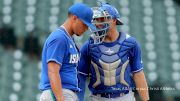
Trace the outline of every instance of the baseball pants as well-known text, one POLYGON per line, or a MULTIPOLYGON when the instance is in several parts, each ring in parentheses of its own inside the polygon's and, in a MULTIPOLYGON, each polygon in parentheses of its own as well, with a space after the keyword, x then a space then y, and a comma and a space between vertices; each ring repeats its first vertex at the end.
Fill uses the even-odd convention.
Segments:
MULTIPOLYGON (((63 95, 65 99, 65 101, 78 101, 78 98, 76 93, 68 89, 62 89, 63 95)), ((40 97, 40 101, 56 101, 51 89, 43 91, 40 97)))
POLYGON ((88 101, 136 101, 134 96, 134 92, 130 91, 129 93, 124 95, 124 96, 121 97, 111 98, 100 97, 95 95, 90 95, 90 100, 88 101))

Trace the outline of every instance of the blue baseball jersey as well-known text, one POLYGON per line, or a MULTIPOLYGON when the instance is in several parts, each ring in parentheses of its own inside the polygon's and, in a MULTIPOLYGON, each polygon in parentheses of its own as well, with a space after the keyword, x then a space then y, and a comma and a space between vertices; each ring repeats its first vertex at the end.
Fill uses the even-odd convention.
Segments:
POLYGON ((50 35, 47 39, 44 45, 42 55, 42 70, 41 75, 39 88, 42 90, 51 89, 51 87, 48 75, 48 62, 52 61, 55 62, 61 66, 61 68, 59 72, 61 79, 62 84, 62 88, 71 89, 69 90, 77 91, 81 90, 78 88, 77 69, 77 64, 79 60, 79 54, 73 40, 68 34, 65 30, 66 29, 59 27, 61 28, 59 28, 50 34, 50 35))
POLYGON ((103 42, 99 44, 93 44, 93 40, 89 39, 82 47, 80 52, 81 54, 80 61, 78 67, 80 83, 80 87, 83 91, 78 94, 80 101, 82 101, 84 95, 85 85, 85 81, 87 76, 90 76, 90 81, 88 86, 90 90, 93 94, 102 93, 123 93, 129 91, 130 89, 135 87, 132 77, 133 73, 141 71, 143 69, 141 55, 141 51, 139 46, 135 39, 129 35, 124 33, 120 33, 118 38, 116 41, 109 43, 107 42, 103 42))

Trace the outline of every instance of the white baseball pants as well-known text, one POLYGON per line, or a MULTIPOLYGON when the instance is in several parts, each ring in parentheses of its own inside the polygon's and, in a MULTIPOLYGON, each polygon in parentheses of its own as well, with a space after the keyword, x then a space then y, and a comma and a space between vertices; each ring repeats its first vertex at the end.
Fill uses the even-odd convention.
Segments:
MULTIPOLYGON (((78 101, 78 98, 76 93, 68 89, 62 89, 64 98, 65 98, 65 101, 78 101)), ((52 97, 54 97, 51 90, 50 89, 48 90, 43 91, 40 97, 40 101, 57 101, 52 97)))

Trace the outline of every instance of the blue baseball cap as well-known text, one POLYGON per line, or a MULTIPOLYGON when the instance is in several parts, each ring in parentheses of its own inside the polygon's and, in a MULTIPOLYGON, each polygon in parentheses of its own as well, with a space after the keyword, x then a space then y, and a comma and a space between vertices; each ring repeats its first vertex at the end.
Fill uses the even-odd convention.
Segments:
POLYGON ((92 29, 95 29, 96 28, 92 23, 93 12, 91 8, 85 4, 81 3, 77 3, 73 5, 69 8, 68 12, 72 14, 77 16, 82 22, 92 29))
POLYGON ((120 19, 120 15, 117 9, 113 6, 108 3, 104 3, 106 4, 102 4, 101 7, 103 9, 107 11, 112 17, 112 18, 117 20, 116 23, 116 25, 123 25, 123 23, 120 19))

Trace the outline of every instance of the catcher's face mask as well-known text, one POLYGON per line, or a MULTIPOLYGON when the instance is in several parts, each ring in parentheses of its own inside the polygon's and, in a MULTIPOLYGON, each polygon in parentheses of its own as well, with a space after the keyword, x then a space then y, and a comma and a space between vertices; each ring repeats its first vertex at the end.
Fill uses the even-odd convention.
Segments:
POLYGON ((103 8, 98 7, 94 7, 92 8, 93 12, 93 19, 92 23, 96 26, 96 29, 94 30, 90 29, 91 33, 92 31, 91 37, 93 38, 94 42, 94 44, 98 44, 102 43, 104 39, 107 34, 108 30, 110 26, 110 19, 112 19, 111 15, 109 15, 109 13, 105 10, 101 9, 103 8))

